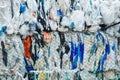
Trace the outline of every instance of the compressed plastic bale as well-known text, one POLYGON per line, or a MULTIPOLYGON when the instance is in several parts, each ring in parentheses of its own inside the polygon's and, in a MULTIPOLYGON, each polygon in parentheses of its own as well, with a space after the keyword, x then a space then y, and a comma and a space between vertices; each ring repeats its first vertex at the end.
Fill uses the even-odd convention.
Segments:
MULTIPOLYGON (((85 3, 80 6, 83 6, 83 11, 82 11, 78 8, 81 8, 77 6, 76 11, 73 11, 74 15, 72 13, 72 18, 73 19, 69 20, 70 16, 70 12, 68 11, 70 7, 70 3, 69 5, 70 0, 67 4, 67 0, 65 1, 58 0, 59 5, 53 1, 47 0, 44 5, 45 7, 45 12, 46 12, 51 8, 52 19, 50 19, 50 25, 52 29, 52 30, 56 30, 58 27, 58 30, 64 32, 68 31, 68 29, 65 29, 64 26, 74 26, 74 30, 77 31, 77 30, 80 31, 85 30, 81 28, 81 25, 84 25, 84 21, 83 19, 84 17, 87 23, 91 25, 92 24, 96 24, 100 22, 94 22, 94 19, 96 12, 94 9, 95 8, 90 8, 89 3, 89 1, 85 0, 81 0, 80 3, 84 2, 82 3, 85 3), (62 12, 64 17, 63 16, 62 21, 60 25, 59 24, 58 25, 60 16, 57 14, 57 10, 59 10, 60 8, 62 12), (84 12, 87 13, 92 10, 94 11, 92 12, 90 16, 85 14, 84 13, 84 12), (78 16, 76 17, 76 15, 77 11, 78 11, 78 16), (84 15, 86 16, 81 16, 80 14, 84 15), (75 18, 80 18, 78 20, 75 18), (71 23, 70 25, 70 21, 72 21, 71 23), (87 16, 88 19, 86 19, 87 16), (82 22, 83 20, 83 23, 80 23, 82 22), (86 3, 87 1, 87 5, 86 3), (47 5, 48 4, 50 5, 47 5), (48 6, 45 6, 46 5, 48 6), (81 19, 81 22, 80 21, 81 19)), ((35 11, 37 11, 37 6, 36 2, 32 0, 31 2, 30 0, 28 1, 29 9, 27 9, 25 13, 21 14, 20 17, 18 15, 19 8, 20 6, 19 2, 15 1, 14 2, 14 11, 16 11, 14 18, 14 20, 12 22, 11 26, 8 25, 7 33, 11 35, 11 34, 15 33, 15 34, 19 33, 16 31, 18 30, 20 25, 24 23, 26 21, 33 22, 31 21, 36 22, 36 17, 30 15, 35 11), (20 18, 21 21, 19 23, 19 19, 17 18, 20 18), (15 4, 15 3, 19 5, 18 6, 16 5, 15 4), (33 4, 35 5, 32 5, 33 4)), ((60 44, 60 42, 58 34, 53 32, 52 35, 52 40, 54 40, 47 44, 46 45, 48 45, 49 43, 51 53, 51 56, 49 58, 47 57, 48 61, 50 65, 50 70, 54 69, 56 66, 59 70, 60 66, 60 59, 59 54, 56 50, 60 44)), ((100 58, 102 52, 104 48, 101 41, 99 43, 98 50, 96 51, 96 55, 94 55, 92 56, 90 61, 87 65, 92 63, 92 68, 91 66, 87 68, 87 70, 89 70, 93 71, 93 63, 96 59, 94 58, 100 58)), ((19 46, 19 42, 20 38, 18 37, 13 37, 12 43, 18 46, 15 47, 17 48, 11 48, 11 50, 7 52, 14 52, 16 55, 21 56, 16 53, 20 53, 24 52, 20 50, 19 47, 22 43, 21 41, 19 46)), ((19 30, 21 35, 24 35, 25 38, 28 35, 32 35, 32 33, 29 33, 29 29, 28 26, 24 25, 19 30)), ((72 37, 74 42, 76 43, 76 47, 78 45, 78 41, 77 38, 76 33, 73 32, 72 34, 71 33, 67 35, 72 35, 72 36, 68 36, 65 38, 68 40, 65 40, 69 43, 71 41, 71 37, 72 37), (70 38, 67 38, 68 37, 70 37, 70 38)), ((69 55, 65 54, 64 53, 63 60, 63 68, 65 69, 69 69, 69 67, 66 63, 70 55, 70 53, 67 54, 69 55)), ((38 70, 42 68, 43 69, 47 69, 46 66, 46 65, 43 54, 42 56, 40 60, 36 61, 39 64, 37 65, 41 64, 43 65, 38 67, 40 67, 38 70), (40 62, 43 61, 43 64, 40 62)), ((116 35, 119 37, 119 32, 115 32, 119 30, 120 29, 116 28, 114 30, 111 28, 114 31, 108 30, 108 33, 111 32, 110 34, 111 36, 116 35)), ((95 40, 91 39, 90 43, 89 40, 86 40, 85 42, 85 46, 86 48, 90 48, 88 51, 92 48, 91 47, 92 45, 89 46, 89 43, 92 44, 91 41, 92 41, 94 43, 93 41, 95 40)), ((11 23, 12 18, 7 21, 6 20, 8 19, 4 18, 4 22, 2 18, 1 26, 2 25, 4 24, 11 23)), ((89 29, 90 32, 96 32, 99 28, 95 26, 95 28, 92 27, 90 28, 89 29)), ((46 46, 43 49, 45 56, 47 56, 46 46)), ((62 78, 60 79, 64 79, 65 77, 65 73, 62 73, 61 76, 62 78)), ((2 37, 1 35, 0 41, 3 40, 5 40, 4 35, 2 37), (1 39, 2 38, 4 39, 1 39)), ((73 79, 74 72, 73 74, 72 72, 71 76, 71 80, 73 79)), ((114 7, 113 6, 112 6, 110 10, 111 12, 114 7)), ((46 19, 47 25, 49 20, 47 20, 46 19)), ((63 53, 65 50, 63 46, 63 48, 63 53)), ((55 79, 57 79, 57 75, 56 74, 55 79)), ((116 10, 115 9, 114 14, 116 13, 116 10)), ((117 13, 118 16, 119 12, 119 10, 117 13)), ((87 59, 85 58, 85 60, 89 60, 87 59)), ((77 65, 78 66, 80 64, 77 64, 77 65)), ((94 2, 94 0, 93 0, 93 4, 94 2)), ((109 0, 107 1, 111 2, 109 0)), ((119 8, 117 8, 118 11, 119 8)), ((113 14, 112 11, 111 14, 113 14)), ((43 26, 41 25, 40 25, 41 27, 43 26)), ((35 44, 34 42, 33 45, 35 44)), ((87 53, 86 50, 85 52, 87 53)), ((115 55, 110 55, 113 56, 115 55)), ((80 61, 77 62, 79 63, 80 61)), ((92 80, 94 79, 89 79, 92 80)), ((118 3, 117 6, 118 7, 118 3)), ((115 7, 116 9, 116 5, 115 7)), ((86 65, 85 68, 86 69, 86 65)), ((11 16, 11 13, 10 14, 11 16)), ((99 18, 98 19, 99 21, 99 18)), ((9 44, 9 41, 8 42, 9 44)), ((70 44, 69 45, 70 47, 70 44)), ((97 62, 98 64, 98 61, 97 62)), ((71 65, 70 66, 71 68, 71 65)), ((22 69, 22 66, 21 67, 22 69)))

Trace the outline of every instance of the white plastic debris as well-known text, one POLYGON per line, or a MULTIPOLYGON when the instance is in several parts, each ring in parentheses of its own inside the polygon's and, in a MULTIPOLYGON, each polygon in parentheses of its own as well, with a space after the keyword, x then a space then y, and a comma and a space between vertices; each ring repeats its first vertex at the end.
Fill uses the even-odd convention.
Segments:
POLYGON ((103 20, 105 24, 112 24, 116 18, 117 17, 115 13, 116 11, 115 10, 115 6, 114 5, 110 5, 110 1, 103 1, 103 3, 101 5, 101 12, 103 20))
POLYGON ((64 26, 70 26, 70 22, 69 17, 64 16, 62 19, 61 25, 64 26))
POLYGON ((75 10, 77 11, 73 11, 70 17, 70 23, 74 22, 72 23, 74 23, 75 31, 80 31, 84 30, 84 12, 79 10, 75 10))
POLYGON ((7 34, 13 34, 14 30, 13 27, 15 27, 11 24, 9 24, 7 30, 7 34))
POLYGON ((29 29, 28 25, 23 25, 19 30, 20 34, 25 35, 27 35, 27 33, 29 29))

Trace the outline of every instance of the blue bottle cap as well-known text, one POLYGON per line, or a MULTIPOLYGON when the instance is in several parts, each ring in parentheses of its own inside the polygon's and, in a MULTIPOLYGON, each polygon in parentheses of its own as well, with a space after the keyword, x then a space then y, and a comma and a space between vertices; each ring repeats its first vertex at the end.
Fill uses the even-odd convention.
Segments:
POLYGON ((25 4, 21 4, 20 7, 20 13, 24 13, 26 10, 26 5, 25 4))

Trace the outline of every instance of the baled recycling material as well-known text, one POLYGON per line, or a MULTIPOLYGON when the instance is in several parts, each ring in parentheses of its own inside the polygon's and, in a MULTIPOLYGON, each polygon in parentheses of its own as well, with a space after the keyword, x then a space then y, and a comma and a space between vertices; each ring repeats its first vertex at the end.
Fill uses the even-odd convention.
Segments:
POLYGON ((120 0, 0 0, 0 80, 111 80, 119 80, 120 78, 120 20, 120 0))

